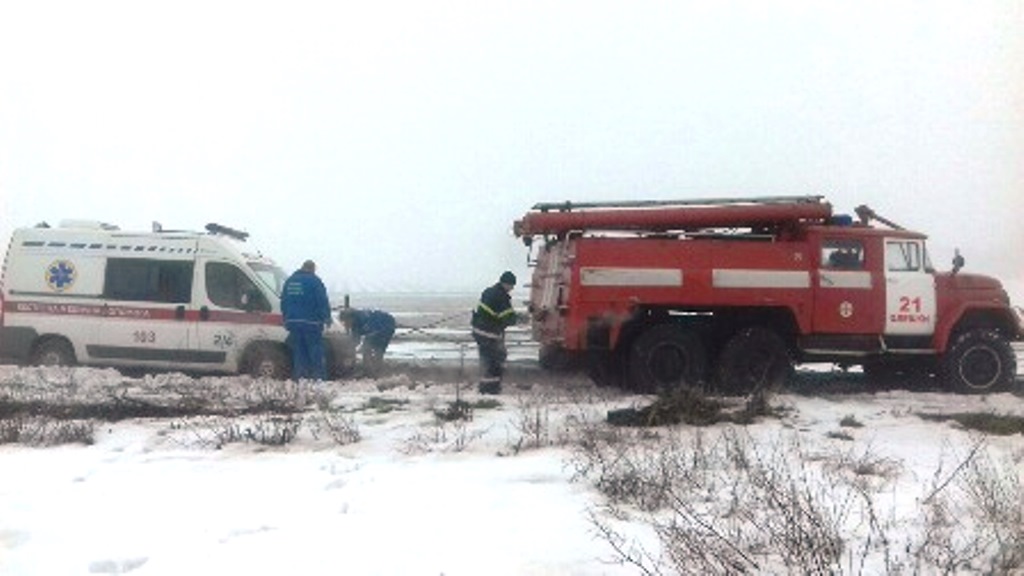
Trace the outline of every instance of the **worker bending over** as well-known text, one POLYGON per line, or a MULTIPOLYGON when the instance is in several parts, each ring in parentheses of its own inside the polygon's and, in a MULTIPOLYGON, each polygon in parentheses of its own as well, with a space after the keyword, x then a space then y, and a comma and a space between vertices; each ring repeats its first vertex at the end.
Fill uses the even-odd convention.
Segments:
POLYGON ((367 376, 374 377, 379 375, 383 366, 383 357, 395 332, 396 324, 394 317, 390 314, 384 311, 373 309, 368 310, 349 308, 344 308, 339 313, 339 319, 361 347, 363 354, 363 367, 367 376))

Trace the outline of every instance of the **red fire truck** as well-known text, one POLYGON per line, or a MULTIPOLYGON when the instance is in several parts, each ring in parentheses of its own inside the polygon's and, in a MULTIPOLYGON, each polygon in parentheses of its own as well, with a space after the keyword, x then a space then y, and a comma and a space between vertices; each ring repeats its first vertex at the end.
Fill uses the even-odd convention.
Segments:
POLYGON ((786 379, 795 362, 835 362, 845 366, 861 365, 871 379, 935 375, 960 393, 985 393, 1009 389, 1016 376, 1016 358, 1009 342, 1024 337, 1024 327, 999 280, 960 272, 964 260, 957 254, 951 272, 937 272, 929 262, 925 235, 905 229, 862 206, 855 210, 857 217, 836 214, 821 195, 760 198, 606 203, 542 203, 515 222, 514 231, 531 249, 533 272, 529 307, 534 338, 541 343, 543 361, 570 357, 581 360, 597 383, 623 385, 644 392, 662 392, 682 385, 710 387, 722 392, 745 392, 786 379))

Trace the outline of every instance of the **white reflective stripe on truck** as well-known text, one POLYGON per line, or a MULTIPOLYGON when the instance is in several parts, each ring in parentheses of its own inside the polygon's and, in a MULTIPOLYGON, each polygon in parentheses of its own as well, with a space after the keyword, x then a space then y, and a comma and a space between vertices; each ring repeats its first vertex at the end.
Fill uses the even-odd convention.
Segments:
POLYGON ((826 289, 872 289, 872 277, 870 272, 862 271, 840 271, 821 269, 819 272, 819 287, 826 289))
POLYGON ((806 271, 764 270, 747 269, 713 269, 712 283, 715 288, 783 288, 787 289, 800 288, 810 288, 810 274, 806 271))
POLYGON ((584 286, 600 286, 623 287, 628 286, 679 287, 683 286, 683 270, 668 268, 636 268, 614 267, 585 267, 580 269, 580 283, 584 286))

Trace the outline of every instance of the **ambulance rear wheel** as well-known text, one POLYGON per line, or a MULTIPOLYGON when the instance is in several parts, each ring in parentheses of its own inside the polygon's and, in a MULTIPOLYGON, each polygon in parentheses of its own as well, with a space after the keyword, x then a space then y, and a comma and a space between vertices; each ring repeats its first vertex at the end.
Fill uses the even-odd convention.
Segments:
POLYGON ((1010 389, 1014 381, 1016 373, 1016 356, 1011 346, 996 330, 981 328, 965 332, 957 336, 942 359, 942 374, 946 383, 959 393, 976 394, 999 392, 1010 389))
POLYGON ((278 380, 288 379, 290 375, 290 362, 287 354, 283 349, 271 345, 263 344, 257 346, 249 353, 245 371, 254 378, 266 378, 278 380))
POLYGON ((703 387, 707 368, 707 353, 698 333, 673 324, 660 324, 647 329, 635 340, 630 348, 629 371, 631 382, 638 392, 647 393, 667 394, 681 387, 703 387))
POLYGON ((784 341, 775 331, 762 327, 747 327, 734 334, 725 344, 719 357, 715 382, 717 391, 726 394, 744 394, 770 392, 782 386, 793 375, 793 366, 784 341))
POLYGON ((74 351, 70 343, 65 339, 58 337, 53 337, 41 341, 36 347, 32 357, 32 362, 34 365, 47 366, 72 366, 76 364, 76 359, 74 351))

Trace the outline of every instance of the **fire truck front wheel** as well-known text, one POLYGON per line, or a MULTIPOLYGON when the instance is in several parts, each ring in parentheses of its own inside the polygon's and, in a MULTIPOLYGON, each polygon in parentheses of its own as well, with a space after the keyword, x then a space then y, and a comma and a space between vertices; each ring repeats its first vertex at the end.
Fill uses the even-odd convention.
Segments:
POLYGON ((773 390, 784 384, 793 372, 793 366, 782 338, 773 330, 762 327, 749 327, 740 330, 727 341, 719 357, 715 384, 718 391, 723 393, 744 394, 773 390))
POLYGON ((74 351, 70 343, 62 337, 50 337, 42 340, 36 345, 32 355, 32 364, 43 366, 72 366, 77 363, 74 351))
POLYGON ((700 336, 695 332, 673 324, 660 324, 647 329, 631 345, 629 359, 629 372, 632 385, 638 392, 664 394, 685 386, 700 387, 704 385, 707 366, 707 354, 700 336))
POLYGON ((957 336, 942 359, 942 371, 945 382, 957 392, 971 394, 978 394, 1004 391, 1010 389, 1014 381, 1016 373, 1016 358, 1012 347, 995 329, 977 328, 963 333, 957 336))

